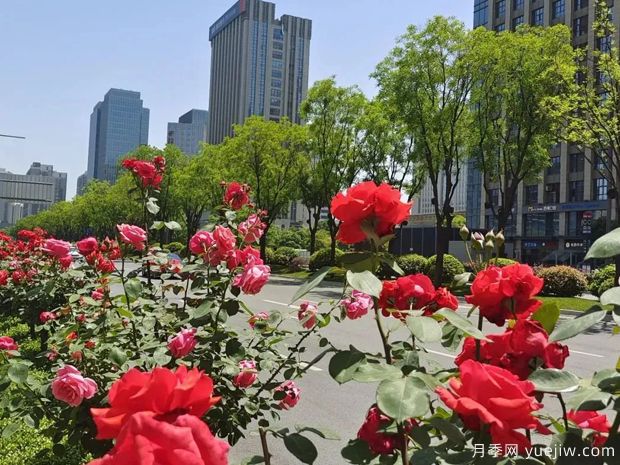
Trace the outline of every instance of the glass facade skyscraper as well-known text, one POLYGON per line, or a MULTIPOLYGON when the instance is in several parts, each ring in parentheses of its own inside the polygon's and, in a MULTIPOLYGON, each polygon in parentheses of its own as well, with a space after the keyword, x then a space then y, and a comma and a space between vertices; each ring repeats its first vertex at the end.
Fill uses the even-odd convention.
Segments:
POLYGON ((90 137, 89 142, 88 165, 86 176, 87 180, 96 179, 106 180, 113 183, 117 179, 118 159, 124 155, 140 146, 148 143, 149 109, 144 107, 139 92, 117 89, 110 89, 105 95, 104 100, 96 104, 90 118, 90 137))
POLYGON ((309 49, 311 37, 311 20, 284 14, 280 19, 275 19, 275 4, 259 0, 239 0, 210 27, 209 36, 212 46, 209 112, 210 121, 208 135, 208 143, 219 143, 227 136, 232 135, 232 125, 242 123, 249 115, 260 115, 275 122, 284 117, 300 124, 299 107, 307 92, 308 82, 309 49))
POLYGON ((194 155, 199 152, 201 143, 207 141, 208 117, 208 111, 193 109, 180 116, 177 123, 169 122, 167 128, 167 143, 175 145, 180 148, 182 152, 188 155, 194 155))

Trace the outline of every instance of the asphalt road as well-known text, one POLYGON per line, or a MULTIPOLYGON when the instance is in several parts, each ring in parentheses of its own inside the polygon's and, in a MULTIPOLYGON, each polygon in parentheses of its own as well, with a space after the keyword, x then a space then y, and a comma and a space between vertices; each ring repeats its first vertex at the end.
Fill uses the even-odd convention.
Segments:
MULTIPOLYGON (((293 427, 298 424, 317 427, 325 427, 341 435, 338 442, 311 437, 319 450, 318 465, 340 465, 346 463, 339 452, 348 440, 355 437, 368 408, 374 401, 376 385, 353 382, 340 385, 330 377, 328 370, 329 354, 301 380, 296 381, 302 390, 300 401, 295 408, 283 413, 280 427, 293 427)), ((565 342, 569 346, 570 354, 565 368, 582 377, 589 377, 597 370, 615 367, 620 347, 620 337, 612 334, 613 322, 603 321, 586 332, 565 342)), ((346 320, 341 323, 334 322, 321 331, 336 347, 344 349, 351 345, 365 352, 382 353, 382 348, 373 317, 368 315, 358 320, 346 320)), ((257 296, 241 296, 252 311, 278 311, 290 317, 289 327, 298 328, 296 320, 297 306, 289 304, 301 282, 295 280, 274 276, 257 296)), ((230 464, 239 465, 244 458, 260 453, 260 443, 257 432, 250 430, 247 437, 234 446, 230 454, 230 464)), ((317 303, 340 299, 342 287, 327 282, 303 298, 317 303)), ((281 440, 270 437, 269 442, 273 465, 293 465, 299 463, 285 448, 281 440)), ((444 367, 451 367, 456 354, 450 352, 439 344, 426 344, 426 349, 429 357, 444 367)), ((318 338, 308 338, 307 360, 311 360, 321 350, 318 346, 318 338)), ((547 395, 545 411, 557 416, 561 414, 557 400, 547 395)), ((406 330, 393 332, 392 337, 396 340, 409 337, 406 330)), ((489 333, 499 333, 501 329, 487 323, 482 330, 489 333)), ((458 311, 465 316, 469 307, 462 305, 458 311)), ((244 325, 248 323, 243 319, 235 319, 233 324, 244 325)), ((567 314, 560 318, 574 318, 567 314)))

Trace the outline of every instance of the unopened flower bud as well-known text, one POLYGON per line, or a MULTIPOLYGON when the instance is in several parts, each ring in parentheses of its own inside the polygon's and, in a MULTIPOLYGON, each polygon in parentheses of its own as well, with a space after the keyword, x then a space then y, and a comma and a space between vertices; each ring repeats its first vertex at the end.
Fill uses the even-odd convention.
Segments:
POLYGON ((494 248, 494 242, 491 240, 489 240, 484 243, 484 248, 492 251, 494 248))
POLYGON ((498 246, 496 247, 501 247, 505 242, 505 238, 502 231, 500 231, 495 237, 495 244, 498 246))
POLYGON ((472 240, 475 241, 484 241, 484 236, 479 232, 475 232, 473 233, 472 234, 472 240))
POLYGON ((486 233, 485 238, 486 241, 492 241, 495 239, 495 235, 493 230, 491 230, 486 233))
POLYGON ((468 238, 470 233, 466 225, 464 225, 460 228, 459 232, 460 236, 463 241, 466 241, 468 238))

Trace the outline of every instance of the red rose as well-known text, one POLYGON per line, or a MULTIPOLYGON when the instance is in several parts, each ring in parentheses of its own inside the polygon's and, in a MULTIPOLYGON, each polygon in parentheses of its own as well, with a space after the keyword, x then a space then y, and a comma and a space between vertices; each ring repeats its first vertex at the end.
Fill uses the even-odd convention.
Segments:
POLYGON ((0 270, 0 285, 6 285, 8 282, 9 274, 7 270, 0 270))
POLYGON ((298 314, 298 319, 302 324, 303 327, 308 330, 312 329, 316 323, 316 316, 318 312, 318 306, 310 302, 305 301, 300 304, 298 314))
POLYGON ((47 311, 44 311, 40 313, 39 318, 40 322, 44 324, 48 322, 56 319, 56 317, 55 313, 47 311))
POLYGON ((137 412, 148 411, 161 415, 173 412, 181 412, 200 417, 213 405, 220 399, 212 397, 213 389, 213 380, 197 369, 188 370, 185 366, 181 365, 174 371, 164 368, 156 368, 151 372, 143 372, 135 368, 130 370, 114 383, 108 395, 111 408, 90 409, 98 431, 97 438, 102 439, 109 439, 117 437, 125 421, 137 412))
MULTIPOLYGON (((375 404, 369 410, 363 424, 357 433, 357 437, 367 443, 372 453, 384 455, 391 454, 396 450, 400 450, 403 443, 403 435, 395 433, 387 433, 383 431, 394 421, 382 413, 375 404)), ((415 420, 411 419, 405 422, 404 428, 406 432, 410 432, 416 424, 415 420)))
POLYGON ((18 346, 18 345, 11 337, 7 336, 1 336, 0 339, 0 351, 17 351, 19 347, 18 346))
MULTIPOLYGON (((165 164, 165 160, 159 160, 153 163, 147 161, 132 159, 127 159, 122 162, 122 166, 132 172, 140 181, 142 188, 151 187, 158 189, 163 178, 162 175, 165 164)), ((159 159, 163 157, 155 157, 159 159)))
MULTIPOLYGON (((560 369, 564 367, 564 363, 569 354, 568 347, 561 344, 548 342, 548 335, 540 323, 532 320, 518 320, 513 328, 508 328, 503 334, 495 334, 486 336, 491 341, 480 341, 480 361, 486 363, 504 368, 516 375, 521 379, 525 380, 539 364, 537 358, 545 368, 555 368, 560 369)), ((476 344, 474 338, 467 337, 464 342, 462 351, 454 362, 460 366, 465 360, 474 360, 476 356, 476 344)))
POLYGON ((602 446, 606 442, 609 431, 611 430, 611 425, 605 414, 601 414, 596 411, 580 411, 570 410, 567 415, 567 419, 571 421, 581 428, 594 430, 595 432, 592 436, 593 442, 593 446, 598 447, 602 446))
POLYGON ((332 199, 330 212, 333 216, 341 221, 337 237, 342 243, 355 244, 365 240, 372 234, 381 237, 392 233, 395 226, 402 223, 409 217, 412 203, 402 203, 400 191, 385 183, 378 186, 373 181, 367 181, 351 187, 345 193, 339 193, 332 199))
POLYGON ((55 257, 59 259, 66 256, 70 254, 71 244, 65 241, 54 239, 47 239, 44 243, 43 247, 43 251, 50 255, 55 257))
POLYGON ((119 224, 117 227, 122 242, 132 245, 136 250, 141 251, 145 249, 145 243, 147 239, 147 235, 145 231, 141 228, 137 226, 133 225, 123 224, 119 224))
POLYGON ((169 465, 185 464, 190 465, 227 465, 229 445, 225 442, 214 437, 207 425, 196 416, 185 414, 172 414, 161 416, 154 412, 145 411, 132 415, 122 430, 113 449, 105 456, 90 462, 89 465, 136 465, 140 464, 169 465))
POLYGON ((239 184, 238 182, 231 182, 227 187, 225 194, 223 199, 225 204, 229 205, 233 210, 239 210, 244 206, 249 203, 248 186, 239 184))
POLYGON ((280 400, 279 405, 280 408, 287 410, 295 406, 298 402, 300 398, 300 390, 293 381, 289 380, 284 382, 279 386, 275 390, 275 392, 284 392, 284 397, 280 400))
POLYGON ((526 318, 531 315, 542 303, 534 298, 541 290, 543 286, 543 280, 535 276, 533 270, 530 266, 516 263, 502 268, 492 266, 478 273, 471 287, 471 295, 466 296, 466 302, 479 307, 481 314, 491 322, 503 327, 506 319, 526 318))
POLYGON ((458 299, 443 287, 436 290, 431 280, 426 275, 420 274, 415 274, 398 278, 396 281, 384 281, 382 290, 379 300, 379 306, 382 310, 384 316, 394 316, 402 319, 406 318, 408 310, 417 310, 425 308, 424 315, 429 315, 438 309, 446 307, 455 310, 458 308, 458 299))
POLYGON ((242 389, 246 388, 252 385, 258 378, 258 374, 255 361, 251 360, 241 360, 238 365, 240 370, 238 374, 233 378, 233 384, 238 387, 242 389))
POLYGON ((81 255, 86 256, 98 250, 98 240, 94 237, 86 237, 76 243, 76 246, 81 255))
POLYGON ((534 384, 528 381, 521 381, 512 373, 502 368, 484 364, 468 359, 460 365, 460 378, 450 378, 450 390, 440 387, 436 391, 442 401, 459 415, 467 428, 474 431, 480 431, 484 425, 488 426, 492 442, 503 446, 517 444, 521 453, 532 444, 518 429, 535 429, 546 434, 548 430, 531 414, 543 407, 531 395, 535 389, 534 384))
POLYGON ((261 321, 265 321, 269 319, 269 314, 266 312, 258 312, 250 317, 248 321, 249 324, 251 328, 254 328, 257 322, 261 321))

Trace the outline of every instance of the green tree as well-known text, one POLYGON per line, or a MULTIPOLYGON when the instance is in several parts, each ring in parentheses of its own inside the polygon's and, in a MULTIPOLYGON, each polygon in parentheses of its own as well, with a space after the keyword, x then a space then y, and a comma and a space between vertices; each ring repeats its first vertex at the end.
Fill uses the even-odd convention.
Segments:
POLYGON ((512 217, 519 187, 525 181, 537 180, 542 170, 550 163, 549 148, 559 140, 559 128, 567 112, 553 111, 549 108, 553 103, 570 97, 570 85, 576 70, 571 42, 570 30, 564 24, 551 27, 541 28, 519 27, 516 32, 497 33, 480 28, 472 32, 468 56, 469 66, 473 73, 475 85, 471 94, 471 106, 473 113, 472 137, 473 153, 477 164, 484 176, 484 188, 489 199, 494 188, 499 192, 499 203, 490 205, 498 230, 504 230, 512 217))
POLYGON ((379 97, 390 110, 389 114, 395 124, 401 125, 415 142, 414 155, 416 176, 427 179, 432 188, 434 212, 436 221, 436 235, 437 271, 434 282, 440 284, 444 255, 448 250, 453 213, 452 200, 459 182, 467 151, 466 146, 470 117, 468 97, 472 86, 472 77, 465 60, 468 33, 463 23, 454 19, 437 16, 431 20, 421 29, 411 25, 387 57, 379 64, 373 75, 378 81, 379 97))
POLYGON ((220 162, 227 180, 235 180, 249 184, 252 189, 252 197, 257 207, 267 212, 263 219, 266 229, 260 243, 261 255, 264 260, 267 233, 276 218, 287 210, 291 202, 297 200, 300 195, 299 187, 301 174, 308 161, 308 138, 306 128, 292 123, 285 119, 278 122, 266 120, 259 116, 251 116, 245 120, 244 125, 234 125, 234 136, 225 139, 219 152, 220 162))
MULTIPOLYGON (((364 94, 356 87, 338 87, 334 77, 318 81, 309 89, 307 97, 301 107, 302 118, 307 121, 310 137, 311 170, 313 174, 312 196, 306 198, 312 198, 311 206, 313 213, 310 218, 311 233, 315 236, 322 208, 329 206, 332 197, 340 191, 349 187, 355 180, 360 171, 361 154, 359 148, 359 131, 358 122, 366 102, 364 94)), ((336 237, 339 225, 328 211, 327 221, 331 238, 331 262, 335 261, 336 237)))

